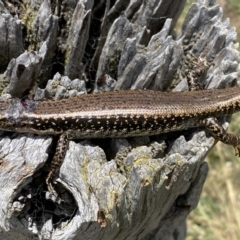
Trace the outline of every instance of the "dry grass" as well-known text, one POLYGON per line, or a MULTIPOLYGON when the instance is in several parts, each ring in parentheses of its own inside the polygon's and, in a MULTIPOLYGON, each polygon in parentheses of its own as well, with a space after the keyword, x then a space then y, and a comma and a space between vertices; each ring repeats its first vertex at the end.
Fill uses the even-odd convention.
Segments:
POLYGON ((236 240, 240 239, 240 196, 239 192, 240 188, 240 180, 239 176, 240 170, 240 159, 235 157, 233 154, 233 149, 222 145, 224 144, 219 143, 208 157, 209 167, 209 172, 198 207, 190 215, 188 222, 188 235, 187 240, 213 239, 224 240, 236 240))
MULTIPOLYGON (((219 142, 209 155, 207 160, 209 164, 209 173, 205 183, 198 207, 190 215, 187 223, 188 225, 187 240, 216 240, 214 239, 223 240, 240 240, 240 158, 235 157, 233 148, 220 143, 219 142)), ((216 0, 224 9, 224 16, 230 18, 231 26, 235 27, 238 33, 238 41, 240 41, 240 23, 239 19, 240 13, 240 0, 216 0)), ((240 135, 240 114, 237 114, 232 120, 229 130, 230 131, 240 135)), ((184 11, 182 17, 178 23, 178 29, 181 25, 184 17, 189 7, 194 0, 188 0, 184 11)))

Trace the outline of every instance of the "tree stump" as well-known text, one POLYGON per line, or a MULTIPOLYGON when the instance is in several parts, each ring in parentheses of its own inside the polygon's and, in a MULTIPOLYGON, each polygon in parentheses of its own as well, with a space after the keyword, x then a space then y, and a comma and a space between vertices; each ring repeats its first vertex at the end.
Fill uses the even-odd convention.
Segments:
MULTIPOLYGON (((87 93, 91 90, 96 92, 123 89, 152 89, 160 91, 187 91, 188 87, 185 72, 190 66, 194 57, 207 59, 212 65, 201 79, 204 88, 222 88, 235 85, 239 76, 239 66, 240 56, 235 43, 236 31, 231 27, 228 19, 222 21, 222 9, 212 0, 200 0, 192 5, 184 21, 181 33, 177 35, 174 31, 175 24, 185 4, 185 0, 142 1, 138 0, 98 1, 89 0, 69 1, 24 1, 0 1, 1 10, 0 21, 0 52, 1 90, 3 98, 16 97, 20 98, 28 96, 38 100, 45 98, 61 99, 87 93)), ((51 199, 46 187, 44 175, 48 161, 52 158, 56 140, 51 136, 2 132, 0 136, 0 184, 1 188, 0 203, 0 239, 90 239, 94 240, 113 239, 184 239, 186 235, 186 218, 197 205, 209 166, 203 160, 216 142, 204 129, 198 128, 185 131, 156 136, 121 139, 96 139, 71 141, 63 163, 56 177, 56 187, 61 195, 61 201, 51 199)), ((226 124, 228 119, 222 119, 226 124)))

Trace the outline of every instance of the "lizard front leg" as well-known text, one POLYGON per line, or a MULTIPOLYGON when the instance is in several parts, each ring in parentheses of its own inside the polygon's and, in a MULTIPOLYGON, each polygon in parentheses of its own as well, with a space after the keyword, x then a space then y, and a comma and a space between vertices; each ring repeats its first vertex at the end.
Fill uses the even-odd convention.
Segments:
POLYGON ((226 144, 231 145, 234 147, 235 151, 235 155, 239 157, 240 155, 240 137, 230 133, 227 133, 220 123, 219 124, 216 118, 208 118, 203 120, 203 123, 208 131, 214 136, 214 138, 226 144))
POLYGON ((59 139, 58 140, 55 154, 48 168, 48 174, 46 180, 46 182, 49 192, 55 196, 57 196, 57 192, 55 190, 53 186, 53 180, 55 173, 58 168, 62 163, 66 154, 68 147, 69 140, 67 134, 63 133, 65 134, 60 135, 59 139))

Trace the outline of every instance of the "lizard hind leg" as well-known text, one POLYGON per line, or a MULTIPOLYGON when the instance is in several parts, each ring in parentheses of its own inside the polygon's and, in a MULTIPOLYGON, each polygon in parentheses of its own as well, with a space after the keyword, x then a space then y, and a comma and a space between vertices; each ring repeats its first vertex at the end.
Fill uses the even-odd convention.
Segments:
POLYGON ((61 134, 58 140, 55 154, 48 168, 48 174, 46 180, 47 187, 49 192, 54 196, 57 197, 58 194, 53 185, 54 181, 54 178, 56 171, 62 163, 66 154, 66 152, 68 148, 68 144, 69 142, 67 134, 61 134))
POLYGON ((208 118, 203 120, 203 123, 208 131, 212 134, 214 138, 226 144, 231 145, 234 147, 236 156, 240 157, 240 137, 230 133, 227 133, 225 129, 222 126, 217 120, 216 118, 208 118))

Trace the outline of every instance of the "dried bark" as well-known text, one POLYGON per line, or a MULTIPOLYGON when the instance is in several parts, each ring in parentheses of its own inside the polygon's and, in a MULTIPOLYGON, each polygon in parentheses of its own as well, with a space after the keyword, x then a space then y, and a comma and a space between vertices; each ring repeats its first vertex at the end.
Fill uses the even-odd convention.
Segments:
MULTIPOLYGON (((188 88, 185 74, 185 70, 191 63, 192 56, 207 58, 213 65, 201 80, 205 88, 220 88, 235 85, 239 74, 239 54, 234 43, 236 36, 235 30, 230 27, 229 20, 222 21, 222 9, 212 0, 200 0, 191 7, 184 21, 181 33, 176 38, 173 30, 177 19, 185 3, 185 0, 142 1, 138 0, 95 1, 62 1, 62 5, 44 1, 1 2, 0 30, 1 56, 0 66, 3 97, 24 97, 28 94, 33 94, 35 99, 50 98, 58 99, 86 93, 91 86, 94 91, 146 88, 158 90, 182 91, 188 88)), ((0 139, 0 180, 1 193, 0 200, 0 238, 5 239, 170 239, 184 239, 186 234, 186 218, 197 205, 207 173, 208 167, 204 159, 216 141, 201 128, 179 133, 149 137, 122 139, 106 139, 82 141, 71 141, 66 156, 56 179, 62 202, 53 202, 46 189, 44 178, 44 171, 48 160, 52 157, 55 140, 50 136, 42 136, 2 132, 0 139)))

